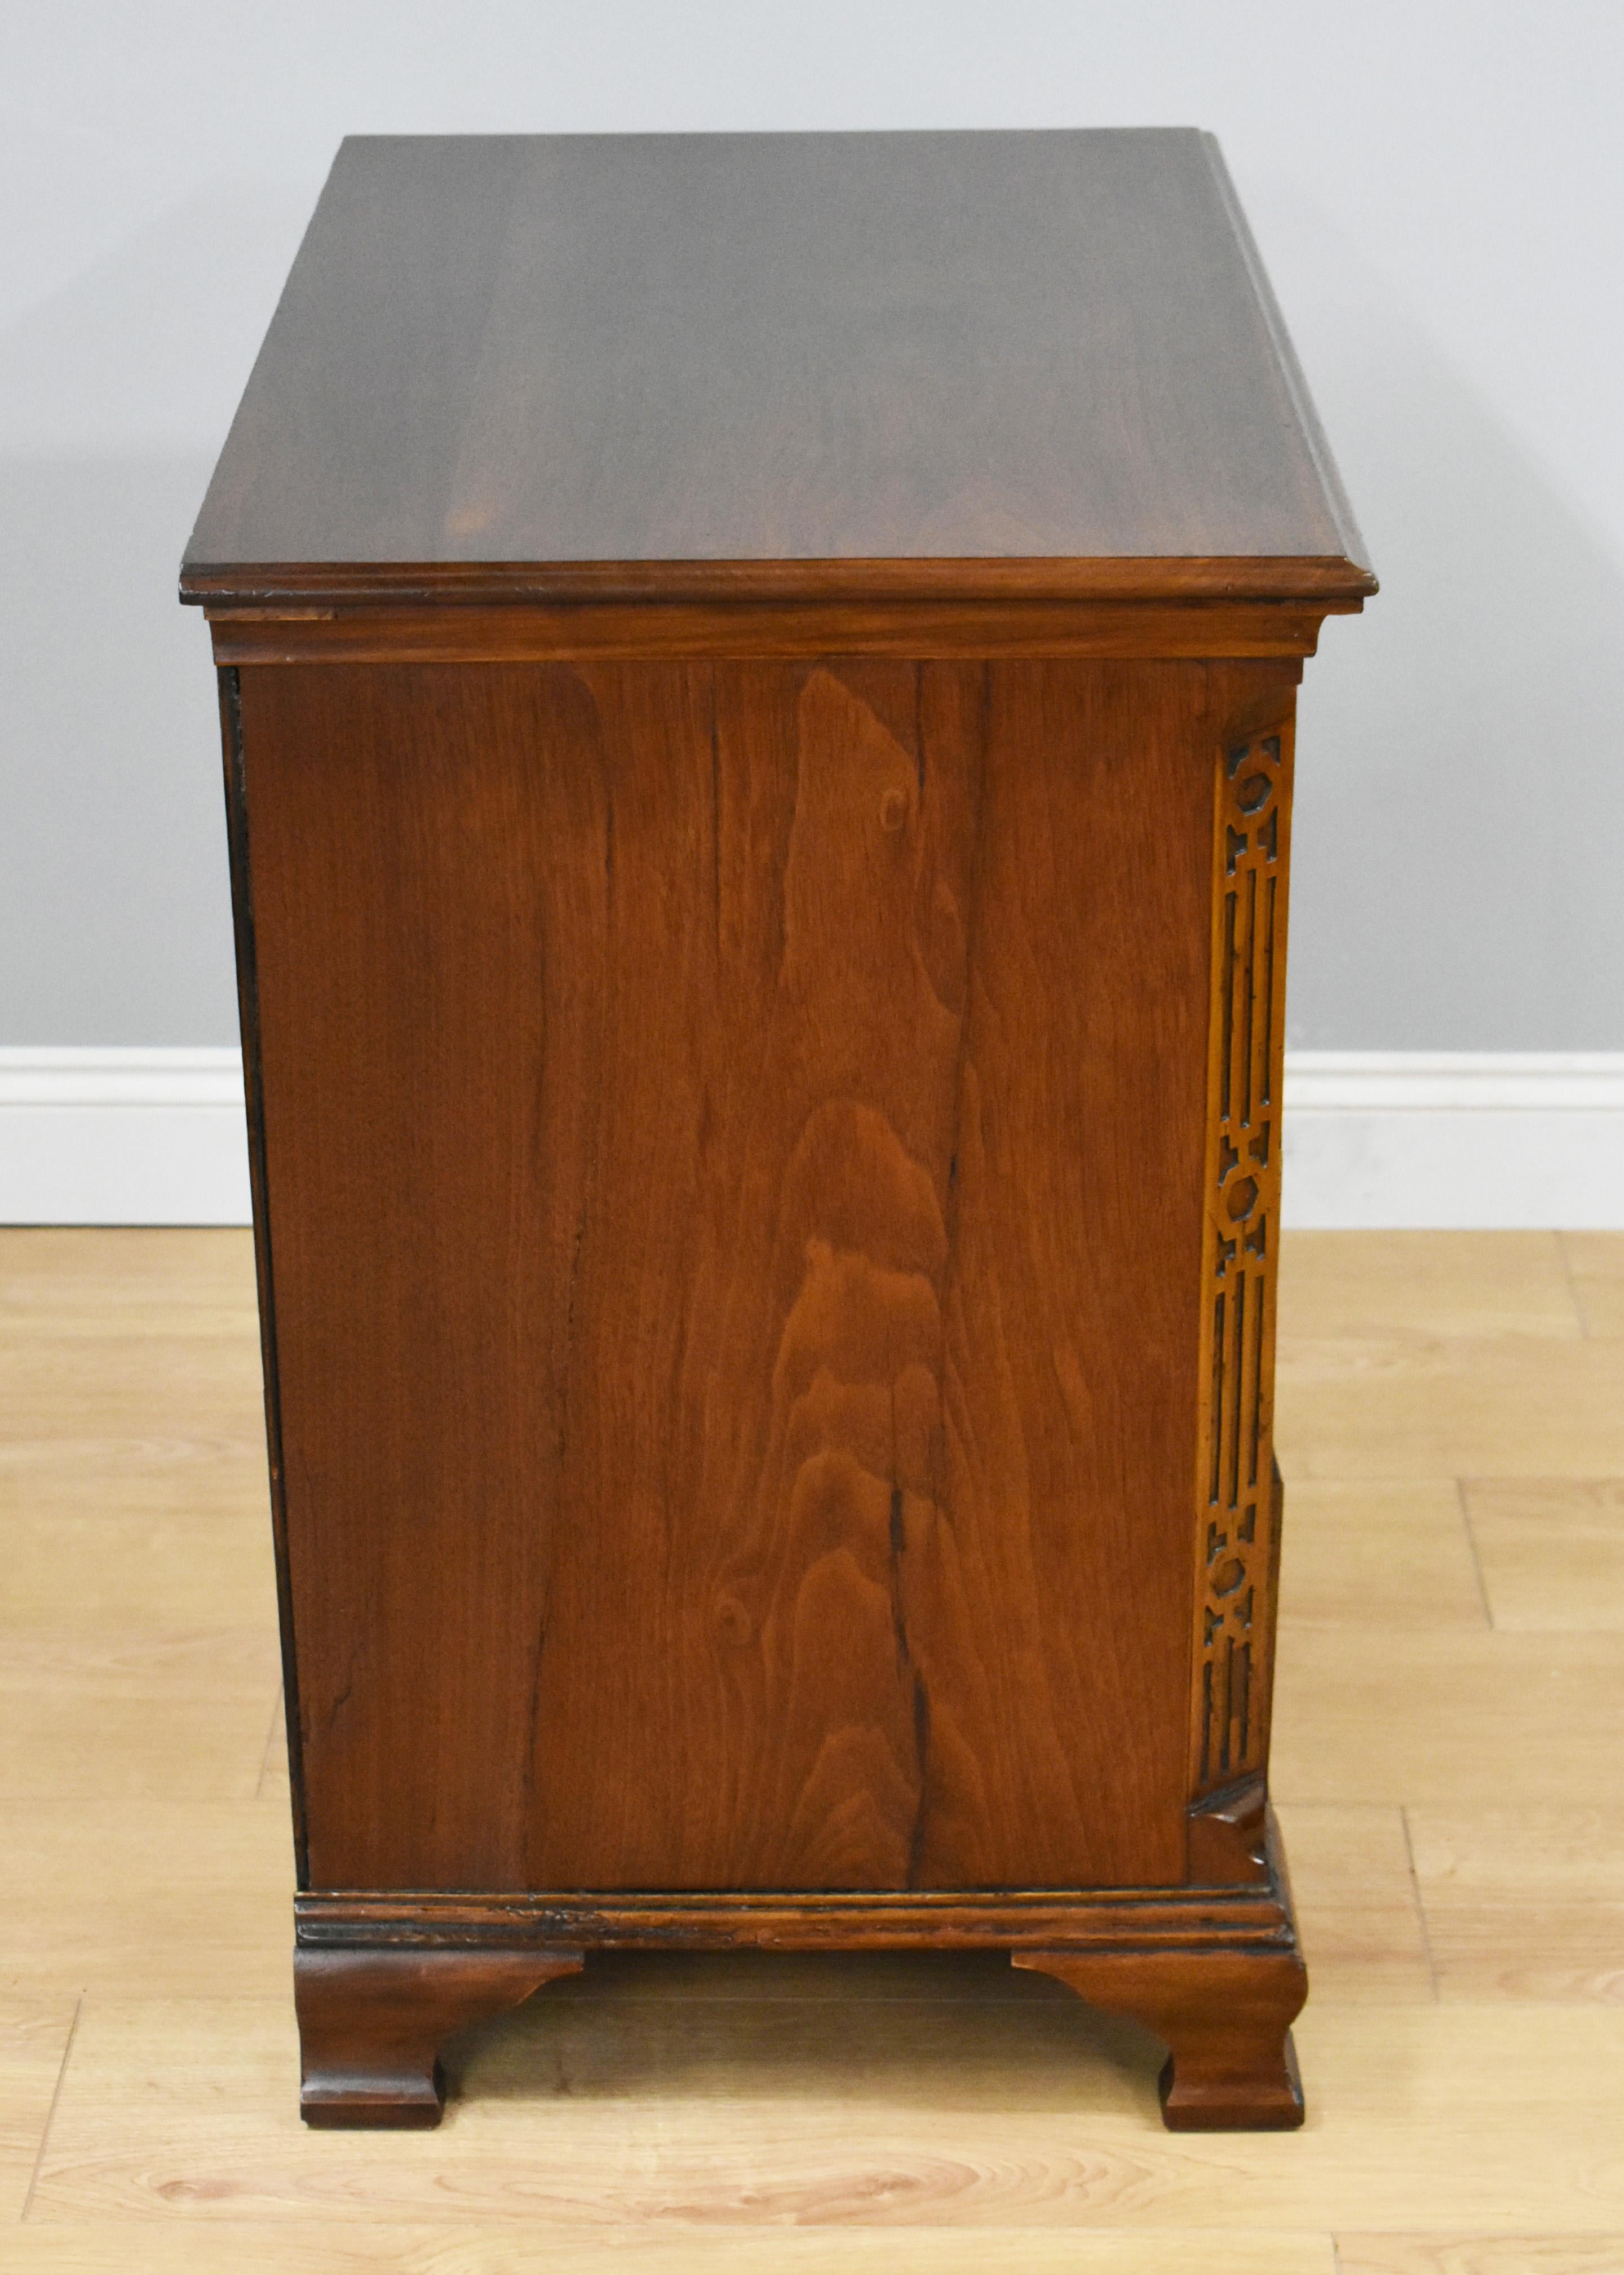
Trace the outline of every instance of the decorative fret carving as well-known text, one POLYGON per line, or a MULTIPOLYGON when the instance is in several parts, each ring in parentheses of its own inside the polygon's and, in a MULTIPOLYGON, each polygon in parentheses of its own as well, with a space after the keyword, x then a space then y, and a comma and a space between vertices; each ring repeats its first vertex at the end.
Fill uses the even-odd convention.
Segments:
POLYGON ((1215 837, 1214 927, 1203 1312, 1203 1417, 1197 1480, 1197 1576, 1190 1795, 1199 1801, 1259 1771, 1265 1762, 1273 1631, 1273 1576, 1279 1506, 1272 1442, 1275 1251, 1278 1239, 1287 857, 1290 790, 1290 727, 1282 724, 1228 743, 1219 761, 1215 837))

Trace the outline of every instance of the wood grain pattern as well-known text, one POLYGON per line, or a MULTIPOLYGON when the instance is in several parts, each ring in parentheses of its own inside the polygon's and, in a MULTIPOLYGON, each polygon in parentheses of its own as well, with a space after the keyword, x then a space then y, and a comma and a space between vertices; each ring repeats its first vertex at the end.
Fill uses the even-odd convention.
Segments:
POLYGON ((358 138, 342 146, 187 549, 188 592, 298 592, 299 563, 386 592, 401 565, 421 589, 437 564, 592 563, 597 575, 652 562, 781 564, 860 562, 1263 558, 1352 598, 1374 586, 1256 253, 1211 138, 1182 129, 1061 132, 358 138))
POLYGON ((293 1599, 315 1887, 663 1888, 1112 1886, 1182 1879, 1183 1764, 1159 1702, 1180 1687, 1188 1649, 1184 1495, 1194 1414, 1211 793, 1199 751, 1247 704, 1289 702, 1289 667, 657 665, 244 673, 242 695, 293 1599))

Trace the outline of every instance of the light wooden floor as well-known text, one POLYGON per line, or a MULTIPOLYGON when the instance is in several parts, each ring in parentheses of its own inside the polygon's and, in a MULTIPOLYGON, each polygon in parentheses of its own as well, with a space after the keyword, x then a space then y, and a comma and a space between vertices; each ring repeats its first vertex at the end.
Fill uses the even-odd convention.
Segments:
POLYGON ((0 2267, 239 2275, 600 2268, 1167 2275, 1591 2275, 1624 2269, 1624 1236, 1295 1235, 1287 1247, 1280 1409, 1289 1500, 1274 1780, 1303 1914, 1314 1992, 1296 2035, 1312 2113, 1298 2136, 1167 2136, 1154 2113, 1159 2048, 1131 2028, 1099 2022, 1054 1984, 985 1961, 618 1961, 546 1993, 454 2064, 467 2089, 437 2135, 306 2135, 298 2125, 288 1960, 291 1873, 248 1243, 238 1233, 0 1233, 0 2267))

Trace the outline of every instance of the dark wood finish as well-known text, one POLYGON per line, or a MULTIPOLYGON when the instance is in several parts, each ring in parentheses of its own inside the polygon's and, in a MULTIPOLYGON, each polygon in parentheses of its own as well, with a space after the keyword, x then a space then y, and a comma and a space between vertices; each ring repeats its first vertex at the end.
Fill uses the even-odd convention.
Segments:
POLYGON ((1186 1686, 1190 1451, 1198 1432, 1190 1265, 1201 1244, 1212 776, 1187 759, 1247 709, 1290 702, 1279 666, 718 667, 244 671, 268 1206, 283 1336, 283 1430, 313 1886, 333 1887, 838 1887, 1113 1885, 1182 1877, 1187 1746, 1159 1705, 1186 1686), (1108 813, 1112 852, 1081 894, 1054 849, 1087 843, 1108 813), (605 1653, 608 1635, 637 1638, 631 1666, 605 1653), (1078 1638, 1133 1638, 1122 1658, 1078 1638))
POLYGON ((1163 557, 1216 564, 1257 556, 1284 564, 1279 598, 1302 563, 1316 595, 1329 578, 1355 598, 1373 583, 1215 143, 1191 130, 1054 132, 351 139, 339 153, 186 552, 193 593, 252 590, 256 563, 283 595, 300 588, 291 567, 345 565, 352 590, 381 591, 403 566, 422 585, 432 565, 501 564, 551 563, 555 593, 573 563, 770 563, 780 591, 797 563, 944 563, 1163 557))
POLYGON ((184 581, 211 614, 223 702, 299 1871, 298 1994, 314 2122, 432 2122, 442 2037, 604 1947, 1003 1948, 1167 2037, 1168 2123, 1281 2125, 1301 2116, 1287 2032, 1304 1983, 1265 1784, 1281 1500, 1270 1419, 1294 689, 1323 616, 1372 590, 1276 316, 1205 137, 1103 134, 346 144, 211 490, 184 581))
POLYGON ((1159 2082, 1164 2120, 1169 2129, 1184 2131, 1288 2130, 1302 2126, 1305 2111, 1289 2026, 1307 1999, 1307 1974, 1297 1954, 1172 1950, 1096 1954, 1022 1949, 1011 1953, 1014 1965, 1054 1976, 1091 2004, 1141 2022, 1168 2044, 1169 2052, 1159 2082))
POLYGON ((1289 1893, 1275 1854, 1255 1886, 987 1892, 747 1893, 623 1893, 605 1897, 544 1892, 514 1896, 404 1895, 312 1892, 295 1901, 300 1948, 362 1950, 578 1946, 585 1951, 636 1948, 699 1950, 757 1947, 787 1950, 937 1948, 952 1949, 1204 1947, 1278 1952, 1295 1950, 1295 1930, 1289 1893))
POLYGON ((221 663, 479 662, 713 658, 721 661, 888 656, 899 660, 1089 659, 1304 656, 1313 653, 1326 603, 1156 601, 1124 601, 844 604, 593 603, 551 609, 462 607, 404 612, 361 606, 282 613, 234 607, 212 610, 216 658, 221 663))
POLYGON ((263 1094, 255 957, 253 881, 246 829, 245 778, 240 721, 240 682, 237 672, 221 669, 217 676, 224 768, 224 785, 253 1214, 255 1229, 256 1288, 260 1321, 268 1472, 283 1674, 283 1707, 290 1774, 293 1839, 298 1884, 307 1885, 307 1859, 301 1759, 298 1659, 295 1646, 281 1440, 279 1374, 276 1352, 276 1309, 272 1275, 264 1170, 263 1094))
POLYGON ((851 624, 872 623, 875 603, 1000 604, 1147 602, 1158 605, 1221 602, 1310 603, 1313 614, 1353 612, 1375 588, 1371 572, 1342 558, 1261 555, 1248 556, 1003 557, 634 562, 591 561, 283 563, 185 569, 182 596, 215 614, 269 612, 289 619, 362 606, 391 615, 398 625, 445 624, 444 615, 426 620, 411 615, 427 603, 467 610, 623 607, 724 606, 729 610, 849 606, 851 624))
POLYGON ((301 2115, 314 2128, 419 2129, 437 2125, 443 2112, 444 2082, 438 2058, 440 2049, 456 2032, 516 2007, 545 1984, 582 1969, 579 1952, 531 1948, 505 1950, 298 1949, 294 1955, 295 1996, 301 2038, 301 2115))
MULTIPOLYGON (((1197 1803, 1190 1811, 1188 1832, 1188 1867, 1190 1882, 1226 1886, 1252 1883, 1267 1878, 1265 1840, 1267 1803, 1265 1781, 1261 1775, 1248 1778, 1197 1803)), ((1206 1688, 1204 1673, 1197 1684, 1197 1697, 1205 1705, 1206 1688)), ((1253 1624, 1259 1629, 1268 1622, 1259 1617, 1253 1624)))

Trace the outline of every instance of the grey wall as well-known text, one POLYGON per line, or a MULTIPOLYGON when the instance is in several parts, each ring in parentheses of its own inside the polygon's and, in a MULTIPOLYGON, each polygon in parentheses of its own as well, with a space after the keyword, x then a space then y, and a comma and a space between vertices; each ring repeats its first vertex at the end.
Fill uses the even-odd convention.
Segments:
POLYGON ((1385 583, 1365 618, 1330 624, 1305 686, 1290 1039, 1317 1048, 1608 1048, 1624 1046, 1624 326, 1620 291, 1624 238, 1624 11, 1613 0, 1363 0, 999 1, 832 0, 765 8, 756 0, 284 0, 278 8, 87 0, 5 13, 0 47, 0 1043, 210 1043, 235 1039, 215 721, 205 628, 172 600, 179 548, 332 149, 344 132, 1199 123, 1222 136, 1385 583))

